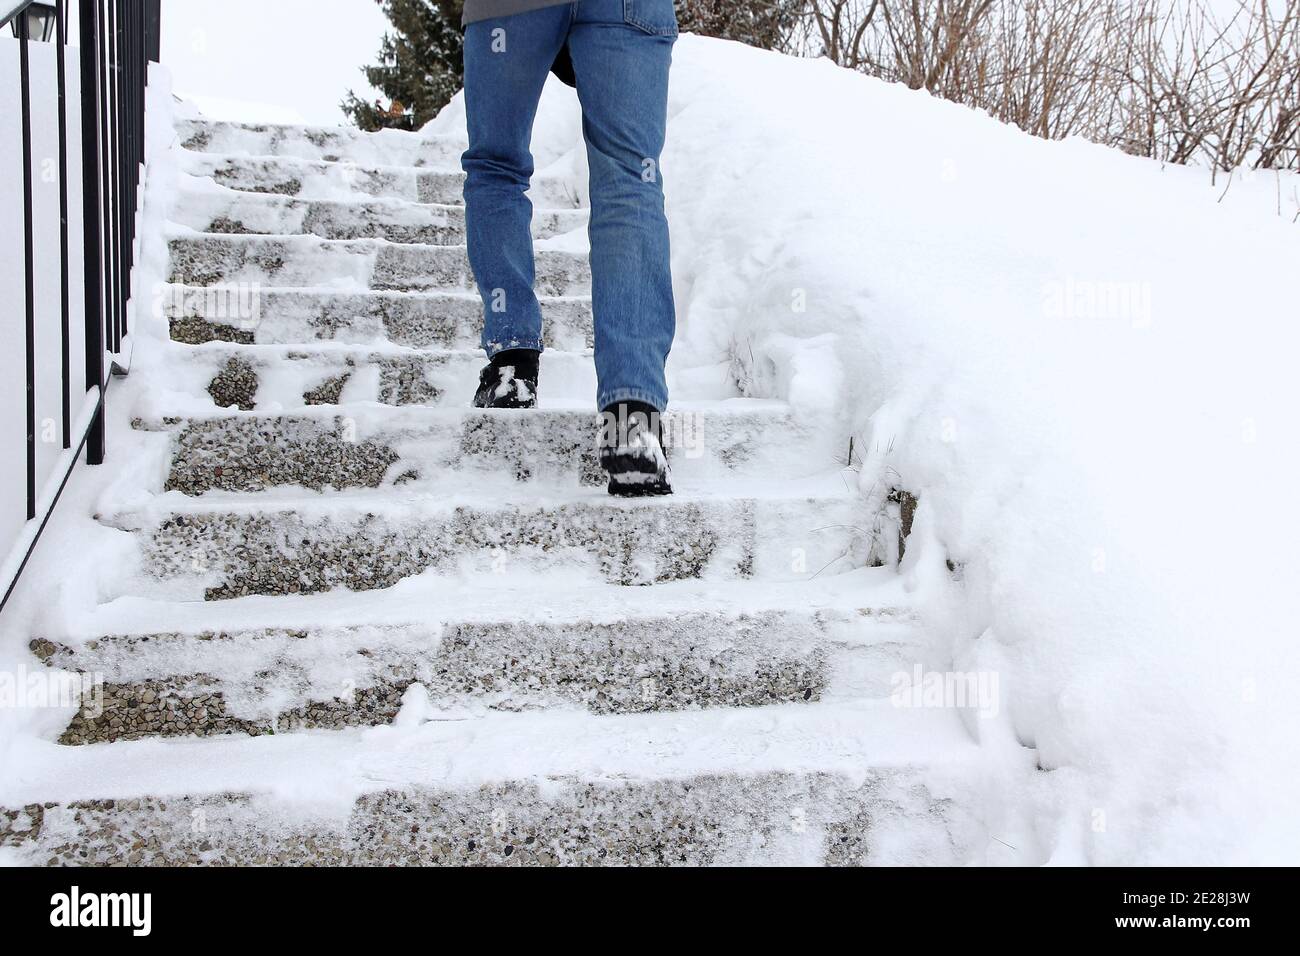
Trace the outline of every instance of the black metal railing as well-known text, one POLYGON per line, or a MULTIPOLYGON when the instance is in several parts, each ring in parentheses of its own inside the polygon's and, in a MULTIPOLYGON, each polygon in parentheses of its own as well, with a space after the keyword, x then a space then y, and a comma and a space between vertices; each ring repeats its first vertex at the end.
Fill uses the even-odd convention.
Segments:
POLYGON ((0 302, 24 301, 24 310, 0 309, 0 323, 22 323, 0 331, 0 342, 24 341, 26 402, 17 402, 17 376, 0 375, 6 416, 25 406, 26 448, 0 447, 0 457, 15 465, 25 456, 25 480, 18 479, 18 467, 7 468, 0 492, 0 535, 0 610, 5 606, 77 463, 100 464, 105 460, 105 400, 111 373, 129 370, 129 318, 141 181, 145 157, 145 98, 149 62, 159 59, 160 0, 60 0, 49 2, 0 0, 0 42, 12 45, 0 62, 8 64, 17 45, 17 77, 7 68, 0 77, 0 103, 15 104, 20 129, 22 189, 5 189, 0 196, 22 197, 0 205, 4 223, 22 222, 22 268, 15 288, 0 288, 0 302), (37 148, 36 138, 47 144, 57 130, 57 157, 37 148), (57 184, 57 224, 44 191, 57 184), (61 376, 57 408, 51 396, 53 375, 61 376), (57 244, 57 267, 48 255, 51 244, 57 244), (57 268, 58 294, 48 291, 57 268), (75 53, 78 69, 71 73, 68 60, 75 53), (51 72, 58 96, 48 95, 51 72), (72 202, 72 188, 79 187, 80 204, 72 202))

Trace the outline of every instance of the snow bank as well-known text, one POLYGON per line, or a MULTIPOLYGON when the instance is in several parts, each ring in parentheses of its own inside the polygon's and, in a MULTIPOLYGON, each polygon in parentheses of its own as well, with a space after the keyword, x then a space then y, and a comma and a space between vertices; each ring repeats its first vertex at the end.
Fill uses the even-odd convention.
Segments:
MULTIPOLYGON (((906 581, 950 641, 956 669, 997 672, 1005 720, 973 726, 986 746, 1000 806, 988 810, 1011 861, 1107 864, 1298 861, 1296 750, 1296 560, 1289 536, 1300 526, 1297 503, 1296 269, 1300 232, 1270 198, 1294 187, 1296 176, 1238 179, 1228 194, 1203 171, 1165 167, 1080 141, 1045 143, 965 108, 833 67, 687 36, 677 47, 666 172, 681 326, 672 372, 676 382, 729 364, 745 395, 785 399, 822 421, 845 451, 853 437, 866 507, 896 484, 921 498, 906 581), (1013 772, 1028 747, 1042 770, 1027 782, 1013 772)), ((576 99, 553 82, 537 122, 538 168, 580 170, 576 99)), ((459 99, 427 132, 452 133, 465 123, 459 99)))
POLYGON ((670 149, 665 159, 682 325, 678 364, 732 361, 749 395, 790 399, 864 450, 860 482, 865 495, 897 483, 920 496, 916 549, 905 570, 952 639, 956 667, 998 670, 1008 724, 981 728, 992 757, 1013 743, 1036 749, 1041 769, 1006 822, 1040 859, 1090 863, 1289 862, 1300 860, 1300 828, 1296 824, 1296 556, 1297 379, 1296 277, 1300 230, 1256 205, 1221 204, 1203 179, 1079 141, 1044 143, 964 108, 832 67, 688 36, 678 46, 671 101, 670 149))

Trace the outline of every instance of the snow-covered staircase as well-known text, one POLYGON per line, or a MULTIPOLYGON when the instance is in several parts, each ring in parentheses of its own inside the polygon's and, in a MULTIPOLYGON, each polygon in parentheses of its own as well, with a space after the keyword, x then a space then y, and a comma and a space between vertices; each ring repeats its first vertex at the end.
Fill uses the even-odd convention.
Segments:
POLYGON ((31 651, 48 666, 102 676, 104 694, 70 721, 43 773, 21 783, 25 803, 0 814, 0 842, 45 863, 625 864, 959 862, 979 858, 983 824, 971 810, 977 748, 951 709, 901 709, 889 700, 893 673, 943 663, 888 562, 890 534, 843 479, 826 437, 780 402, 745 399, 720 387, 679 387, 670 419, 677 497, 631 503, 607 498, 595 463, 589 271, 584 256, 546 242, 585 226, 572 183, 542 179, 535 186, 539 289, 549 324, 539 411, 489 414, 468 409, 479 367, 479 306, 465 256, 458 142, 405 135, 183 121, 178 128, 186 177, 172 216, 170 289, 160 298, 166 367, 133 369, 132 385, 151 393, 132 424, 158 464, 150 494, 97 517, 138 542, 137 587, 100 605, 93 633, 34 638, 31 651), (245 293, 256 297, 256 317, 229 306, 245 293))

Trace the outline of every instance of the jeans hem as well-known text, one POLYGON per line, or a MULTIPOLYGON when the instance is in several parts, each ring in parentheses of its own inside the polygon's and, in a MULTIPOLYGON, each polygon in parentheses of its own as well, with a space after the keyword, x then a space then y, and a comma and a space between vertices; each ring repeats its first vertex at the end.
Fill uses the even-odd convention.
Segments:
POLYGON ((601 393, 598 397, 599 410, 603 411, 616 404, 631 401, 644 403, 652 406, 661 413, 665 412, 668 402, 666 396, 658 395, 642 389, 623 388, 601 393))
POLYGON ((523 339, 516 340, 512 338, 507 344, 494 343, 482 345, 489 361, 502 352, 516 350, 527 350, 536 351, 540 353, 544 352, 544 345, 540 339, 529 340, 523 339))

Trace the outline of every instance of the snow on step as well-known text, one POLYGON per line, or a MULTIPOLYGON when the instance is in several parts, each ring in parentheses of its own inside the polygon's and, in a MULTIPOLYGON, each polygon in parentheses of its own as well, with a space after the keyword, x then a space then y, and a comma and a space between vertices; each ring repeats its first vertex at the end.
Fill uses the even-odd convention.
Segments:
MULTIPOLYGON (((161 307, 170 324, 173 340, 192 345, 220 342, 293 345, 321 341, 362 344, 381 342, 413 348, 478 349, 484 308, 478 294, 462 292, 348 292, 239 288, 229 290, 173 285, 162 289, 161 307)), ((567 297, 541 296, 547 347, 579 350, 591 347, 593 339, 592 304, 589 296, 567 297)))
MULTIPOLYGON (((320 489, 400 487, 406 492, 437 489, 453 494, 470 483, 502 476, 511 481, 550 481, 553 486, 603 486, 608 482, 597 461, 597 418, 587 409, 546 409, 518 412, 414 408, 395 409, 364 406, 305 409, 294 414, 234 414, 151 423, 172 436, 167 489, 197 496, 209 491, 250 492, 281 485, 320 489)), ((787 406, 738 400, 730 403, 708 403, 672 411, 664 418, 666 442, 678 479, 688 481, 725 480, 739 471, 797 465, 806 448, 787 406)))
MULTIPOLYGON (((360 166, 348 163, 313 162, 295 159, 227 157, 195 154, 186 158, 183 169, 191 175, 213 179, 218 185, 240 191, 324 200, 383 198, 412 202, 463 205, 464 174, 457 169, 428 170, 401 166, 360 166)), ((536 208, 557 210, 576 209, 582 204, 571 183, 561 179, 538 177, 533 183, 529 195, 536 208)))
POLYGON ((968 814, 977 750, 948 712, 900 709, 882 702, 602 717, 570 713, 504 714, 472 721, 435 721, 360 731, 217 740, 131 742, 43 751, 41 778, 7 782, 0 794, 0 843, 42 863, 369 863, 589 865, 608 864, 951 864, 975 862, 983 822, 968 814))
MULTIPOLYGON (((904 612, 870 607, 758 611, 707 610, 707 601, 669 613, 648 609, 606 622, 573 617, 538 620, 497 613, 497 617, 434 619, 406 625, 324 626, 195 634, 174 632, 97 638, 77 647, 34 640, 34 652, 50 666, 94 676, 105 683, 65 730, 60 742, 77 745, 161 736, 285 733, 299 730, 387 724, 398 716, 404 695, 417 683, 437 711, 497 710, 510 712, 578 708, 602 715, 798 703, 886 696, 893 673, 909 671, 917 655, 917 631, 904 612)), ((497 600, 537 598, 503 589, 497 600)))
MULTIPOLYGON (((171 258, 170 283, 195 286, 312 287, 333 283, 375 290, 410 291, 449 290, 472 291, 475 287, 465 247, 386 243, 381 240, 322 240, 312 237, 200 236, 175 237, 169 243, 171 258)), ((537 288, 540 294, 554 296, 590 295, 590 269, 586 255, 543 249, 537 253, 537 288)))
MULTIPOLYGON (((399 200, 382 200, 345 202, 325 200, 306 201, 286 197, 208 188, 185 190, 170 218, 179 225, 204 233, 270 235, 312 235, 326 239, 385 239, 392 242, 443 245, 465 244, 466 236, 464 206, 415 203, 399 200)), ((549 239, 587 226, 587 212, 580 210, 539 210, 535 212, 533 232, 536 239, 549 239)))
POLYGON ((413 579, 385 591, 244 599, 212 604, 176 603, 126 596, 94 609, 71 632, 51 633, 31 642, 36 655, 48 665, 95 675, 106 683, 62 735, 71 744, 162 735, 245 733, 383 723, 394 717, 401 696, 413 681, 422 682, 436 709, 506 710, 575 709, 607 714, 883 697, 890 692, 892 675, 931 658, 893 571, 880 568, 787 583, 674 583, 647 590, 580 584, 550 575, 493 575, 486 585, 453 575, 413 579))
POLYGON ((360 591, 389 587, 413 575, 471 567, 485 576, 505 568, 568 569, 582 578, 626 585, 647 585, 684 579, 733 580, 753 577, 778 580, 804 579, 837 563, 844 569, 867 562, 853 529, 862 519, 860 501, 854 497, 688 497, 632 502, 616 501, 595 490, 583 495, 545 499, 533 492, 491 498, 491 503, 435 497, 398 499, 390 492, 355 492, 305 498, 247 495, 221 502, 164 494, 146 509, 101 516, 104 521, 138 535, 146 577, 135 583, 175 599, 223 600, 248 595, 310 594, 342 588, 360 591))
POLYGON ((372 164, 394 163, 415 166, 457 166, 467 144, 450 137, 426 137, 419 134, 389 130, 370 133, 347 127, 319 127, 249 124, 198 119, 182 119, 177 122, 177 134, 184 149, 199 152, 265 157, 276 156, 333 162, 344 161, 372 164))

